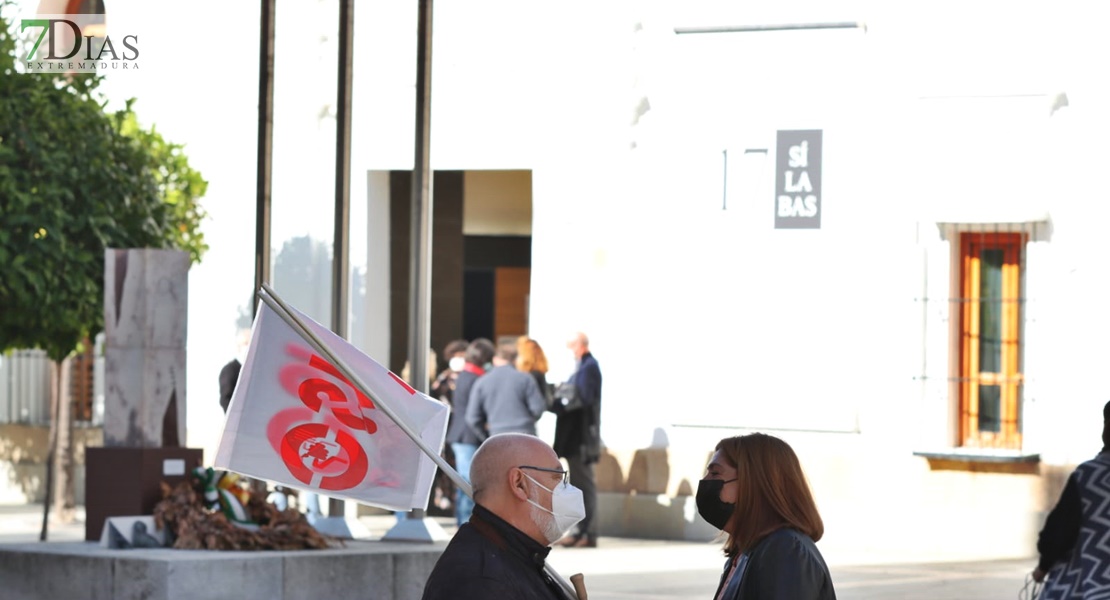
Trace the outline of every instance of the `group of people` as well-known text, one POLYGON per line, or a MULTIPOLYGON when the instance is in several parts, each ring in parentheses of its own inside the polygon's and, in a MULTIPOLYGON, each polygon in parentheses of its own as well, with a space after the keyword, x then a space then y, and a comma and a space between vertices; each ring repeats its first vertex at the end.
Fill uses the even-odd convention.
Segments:
MULTIPOLYGON (((470 473, 476 507, 468 522, 461 525, 435 566, 425 586, 423 600, 496 598, 517 599, 574 599, 566 587, 545 565, 551 546, 587 514, 582 492, 569 480, 574 475, 564 470, 554 448, 528 433, 502 433, 487 437, 473 457, 470 473)), ((822 537, 823 525, 797 457, 789 445, 775 437, 759 433, 720 440, 698 487, 695 503, 702 518, 728 535, 723 549, 727 559, 714 599, 720 600, 835 600, 835 593, 828 569, 815 543, 822 537)))
MULTIPOLYGON (((444 351, 449 367, 432 382, 431 394, 451 404, 451 417, 446 437, 458 474, 473 486, 471 478, 477 453, 489 438, 504 434, 521 434, 536 437, 536 422, 548 411, 557 415, 553 452, 567 462, 569 483, 582 493, 584 512, 576 532, 562 540, 550 540, 569 547, 596 547, 598 535, 596 515, 597 495, 595 466, 600 456, 601 372, 597 361, 590 352, 588 336, 580 332, 571 337, 566 346, 575 358, 575 371, 565 383, 556 386, 547 382, 548 362, 541 345, 533 339, 523 335, 513 343, 496 346, 489 340, 481 338, 468 343, 460 340, 449 343, 444 351)), ((455 515, 460 527, 472 519, 474 500, 458 489, 455 495, 455 515)))
MULTIPOLYGON (((576 370, 566 383, 553 387, 546 382, 547 360, 537 341, 521 336, 514 345, 497 348, 484 338, 467 344, 454 342, 445 349, 450 366, 433 384, 432 391, 452 404, 452 416, 447 436, 459 474, 472 485, 473 500, 458 492, 456 506, 459 528, 438 561, 424 588, 423 600, 484 598, 565 599, 574 595, 545 565, 551 546, 588 547, 597 546, 597 489, 594 469, 600 455, 601 372, 586 335, 577 332, 566 345, 576 358, 576 370), (548 410, 558 417, 552 445, 536 437, 536 422, 548 410)), ((695 503, 702 518, 728 535, 724 550, 727 560, 715 596, 717 600, 761 599, 834 600, 836 594, 826 565, 816 546, 824 527, 797 457, 787 443, 764 433, 721 439, 698 487, 695 503)))
MULTIPOLYGON (((470 520, 459 528, 426 582, 423 599, 460 598, 572 599, 576 596, 545 567, 550 546, 587 514, 582 493, 567 476, 553 447, 526 433, 505 433, 489 436, 474 455, 470 473, 477 506, 470 520)), ((727 558, 714 595, 715 600, 835 600, 835 589, 826 563, 816 545, 825 530, 797 456, 786 442, 770 435, 755 433, 720 440, 696 489, 696 506, 702 518, 725 534, 724 553, 727 558)), ((1103 406, 1102 452, 1073 471, 1057 504, 1049 514, 1038 542, 1039 562, 1031 578, 1046 585, 1039 596, 1043 600, 1087 600, 1110 597, 1110 559, 1105 542, 1110 535, 1110 406, 1103 406)))
MULTIPOLYGON (((539 343, 526 336, 497 348, 487 339, 451 342, 444 350, 449 366, 432 384, 431 393, 452 405, 447 437, 458 473, 472 486, 472 498, 458 489, 455 508, 459 528, 437 563, 425 587, 423 599, 458 598, 568 598, 568 590, 545 565, 550 546, 591 547, 598 545, 596 467, 600 454, 601 372, 584 333, 576 333, 567 343, 577 366, 566 383, 554 387, 547 382, 548 361, 539 343), (536 423, 546 410, 558 415, 552 445, 536 437, 536 423)), ((724 534, 726 560, 714 600, 836 600, 828 568, 816 544, 823 536, 823 524, 797 456, 786 442, 770 435, 755 433, 720 440, 696 489, 696 506, 701 517, 724 534)), ((1039 561, 1031 577, 1044 585, 1042 600, 1110 598, 1110 552, 1105 551, 1110 525, 1110 401, 1103 408, 1102 450, 1095 458, 1080 465, 1070 476, 1059 500, 1047 518, 1038 540, 1039 561)), ((225 412, 241 363, 232 360, 220 373, 221 403, 225 412)))

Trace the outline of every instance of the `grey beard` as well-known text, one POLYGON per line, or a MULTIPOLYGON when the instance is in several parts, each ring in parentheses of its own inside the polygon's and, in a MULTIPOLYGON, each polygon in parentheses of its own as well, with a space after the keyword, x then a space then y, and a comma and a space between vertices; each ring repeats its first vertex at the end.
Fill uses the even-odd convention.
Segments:
MULTIPOLYGON (((554 515, 543 510, 534 504, 529 504, 529 515, 531 520, 542 532, 549 545, 557 541, 563 536, 563 532, 558 530, 554 515)), ((534 487, 532 492, 529 496, 532 501, 539 505, 538 494, 534 487)))

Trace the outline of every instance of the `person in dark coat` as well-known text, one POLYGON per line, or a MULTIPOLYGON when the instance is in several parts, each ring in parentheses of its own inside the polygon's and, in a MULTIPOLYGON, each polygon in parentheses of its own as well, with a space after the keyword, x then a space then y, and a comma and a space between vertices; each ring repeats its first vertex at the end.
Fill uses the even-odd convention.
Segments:
POLYGON ((576 534, 561 542, 562 547, 596 547, 598 538, 597 507, 597 490, 595 466, 599 460, 601 447, 600 427, 602 378, 598 362, 589 350, 589 340, 584 333, 578 332, 568 341, 567 346, 575 356, 577 368, 568 381, 556 390, 556 398, 551 409, 557 416, 553 447, 559 456, 567 460, 571 483, 583 491, 586 509, 586 517, 580 524, 576 534))
POLYGON ((448 365, 436 378, 431 385, 429 395, 450 405, 456 386, 458 374, 465 368, 465 359, 466 351, 469 345, 466 340, 459 339, 448 342, 443 351, 443 355, 448 365))
POLYGON ((823 523, 796 455, 787 443, 773 436, 757 433, 720 440, 698 487, 695 502, 702 519, 729 535, 724 547, 727 558, 714 600, 836 600, 835 591, 827 566, 815 543, 823 536, 823 523))
POLYGON ((243 363, 246 359, 246 355, 251 341, 251 330, 247 328, 240 328, 236 335, 236 356, 221 368, 219 375, 219 400, 222 410, 226 413, 233 395, 243 363))
MULTIPOLYGON (((484 366, 493 358, 495 350, 492 341, 480 337, 469 344, 465 352, 465 363, 461 372, 457 375, 452 398, 451 412, 446 441, 451 447, 457 471, 462 478, 469 482, 471 461, 482 440, 468 426, 465 418, 471 389, 478 378, 485 374, 484 366)), ((461 490, 456 490, 455 512, 457 524, 461 525, 469 519, 474 505, 472 499, 461 490)))
POLYGON ((1079 465, 1069 477, 1059 500, 1048 516, 1038 539, 1039 562, 1033 574, 1034 581, 1046 583, 1040 597, 1044 600, 1079 600, 1110 597, 1110 556, 1103 541, 1110 537, 1110 468, 1110 401, 1103 408, 1102 450, 1093 458, 1079 465))
POLYGON ((567 589, 545 570, 545 561, 552 543, 583 514, 580 491, 565 482, 566 474, 552 448, 538 438, 526 434, 508 433, 493 436, 485 441, 474 456, 471 475, 476 506, 471 519, 460 527, 438 560, 425 585, 422 600, 567 600, 567 589))
POLYGON ((222 409, 226 413, 234 391, 241 369, 241 363, 237 358, 231 360, 223 366, 219 374, 219 390, 220 396, 219 401, 222 409))

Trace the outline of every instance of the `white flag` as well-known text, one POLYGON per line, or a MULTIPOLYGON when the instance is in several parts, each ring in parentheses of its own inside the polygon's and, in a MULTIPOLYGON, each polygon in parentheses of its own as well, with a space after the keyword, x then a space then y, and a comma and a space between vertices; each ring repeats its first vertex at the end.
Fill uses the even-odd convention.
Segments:
POLYGON ((228 410, 214 466, 249 476, 393 510, 425 509, 437 466, 378 406, 384 403, 398 419, 402 419, 431 449, 442 449, 449 415, 449 407, 411 388, 397 376, 318 323, 290 308, 341 364, 345 364, 366 387, 370 398, 360 392, 331 364, 312 349, 280 315, 262 303, 254 323, 250 347, 228 410))

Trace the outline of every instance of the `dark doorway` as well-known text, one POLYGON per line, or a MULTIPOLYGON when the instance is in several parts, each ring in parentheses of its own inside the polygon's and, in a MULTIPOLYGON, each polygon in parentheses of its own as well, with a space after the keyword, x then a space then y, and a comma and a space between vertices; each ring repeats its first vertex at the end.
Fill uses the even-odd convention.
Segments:
POLYGON ((463 337, 468 340, 480 338, 494 339, 495 273, 493 268, 466 268, 464 275, 463 312, 463 337))
POLYGON ((496 342, 502 337, 527 334, 527 308, 530 289, 531 236, 464 236, 465 258, 463 308, 463 322, 464 338, 471 340, 481 336, 496 342))

